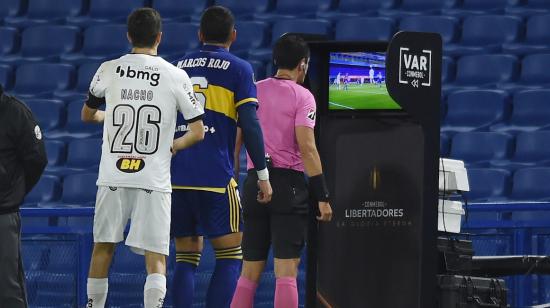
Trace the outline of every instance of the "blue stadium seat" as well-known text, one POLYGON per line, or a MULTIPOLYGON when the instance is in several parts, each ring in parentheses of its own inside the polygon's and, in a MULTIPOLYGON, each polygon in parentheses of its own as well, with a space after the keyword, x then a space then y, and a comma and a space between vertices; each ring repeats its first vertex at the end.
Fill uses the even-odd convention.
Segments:
MULTIPOLYGON (((282 20, 275 23, 272 29, 272 43, 275 43, 280 37, 282 35, 289 32, 314 34, 330 36, 330 22, 323 20, 299 19, 291 19, 287 20, 282 20)), ((271 57, 271 48, 252 50, 249 53, 249 60, 268 61, 271 57)))
POLYGON ((451 57, 447 57, 445 55, 442 59, 442 83, 448 83, 453 81, 455 76, 456 70, 456 65, 454 61, 451 57))
POLYGON ((440 137, 440 157, 448 157, 450 150, 450 137, 446 134, 441 134, 440 137))
POLYGON ((65 166, 74 170, 79 171, 87 170, 90 171, 97 171, 97 168, 99 165, 101 157, 102 143, 102 139, 91 139, 87 138, 85 139, 76 139, 72 141, 68 144, 67 158, 65 166))
POLYGON ((318 9, 318 0, 303 0, 299 1, 291 0, 275 0, 275 6, 272 11, 265 13, 258 13, 254 14, 254 19, 261 21, 272 22, 277 21, 282 19, 299 18, 313 18, 318 9))
POLYGON ((436 32, 440 34, 445 45, 455 41, 458 36, 458 24, 459 22, 457 18, 446 16, 411 16, 409 17, 405 17, 400 21, 399 28, 401 30, 407 31, 428 32, 436 32))
POLYGON ((442 12, 443 15, 467 16, 474 14, 500 14, 504 12, 504 10, 508 4, 509 0, 485 0, 481 1, 477 0, 461 0, 459 1, 455 1, 455 5, 449 8, 444 8, 442 12))
POLYGON ((514 157, 514 160, 524 162, 536 164, 536 163, 549 162, 550 160, 550 131, 534 131, 532 132, 525 132, 519 133, 516 139, 516 149, 514 157))
POLYGON ((469 16, 465 18, 462 27, 462 36, 459 43, 445 46, 444 53, 455 56, 462 55, 500 52, 502 44, 515 42, 522 32, 522 20, 518 17, 510 16, 488 15, 481 15, 479 16, 469 16), (494 30, 499 28, 499 32, 494 30))
POLYGON ((124 23, 128 15, 135 9, 146 6, 147 2, 146 0, 119 0, 115 1, 107 0, 91 0, 88 13, 87 15, 70 17, 66 19, 66 23, 82 26, 88 26, 95 23, 112 23, 116 22, 120 23, 124 23))
POLYGON ((267 45, 269 37, 268 31, 268 27, 267 23, 256 21, 245 21, 243 22, 238 22, 235 26, 237 30, 237 37, 236 41, 232 44, 231 48, 231 52, 241 57, 247 58, 248 54, 248 51, 251 50, 265 47, 267 45))
POLYGON ((50 97, 56 90, 67 90, 73 87, 74 81, 75 70, 73 66, 68 64, 34 63, 32 64, 24 64, 19 66, 16 71, 16 75, 14 91, 19 97, 50 97), (47 79, 43 77, 47 75, 47 79))
POLYGON ((523 131, 532 131, 540 129, 546 129, 550 128, 550 90, 543 89, 545 90, 527 90, 518 92, 514 94, 512 113, 509 121, 508 122, 498 125, 491 126, 491 130, 515 133, 523 131))
POLYGON ((500 160, 506 160, 510 158, 513 151, 513 136, 505 133, 491 132, 466 132, 455 134, 452 139, 451 152, 450 157, 455 159, 462 160, 465 162, 468 168, 473 167, 488 167, 491 161, 500 160))
POLYGON ((0 27, 0 56, 5 57, 3 56, 13 54, 18 51, 19 45, 19 41, 20 39, 18 30, 16 28, 8 27, 0 27))
POLYGON ((384 9, 390 9, 394 7, 397 1, 393 0, 340 0, 338 4, 338 8, 335 10, 324 12, 318 12, 316 17, 336 21, 351 17, 368 16, 372 16, 377 15, 379 10, 384 9))
POLYGON ((61 61, 76 64, 95 61, 101 62, 115 58, 130 51, 130 45, 126 37, 127 29, 127 25, 109 24, 103 25, 96 25, 88 27, 84 32, 83 43, 83 47, 80 53, 67 54, 60 57, 61 61))
POLYGON ((74 26, 46 25, 28 27, 23 31, 22 36, 20 54, 10 55, 0 58, 0 62, 12 62, 16 63, 37 62, 57 62, 59 59, 59 55, 67 53, 74 52, 80 48, 80 29, 74 26), (52 37, 56 38, 54 41, 52 37))
POLYGON ((336 22, 335 39, 345 41, 357 40, 374 41, 389 41, 396 31, 393 19, 382 17, 357 17, 355 18, 349 18, 336 22), (369 29, 369 31, 365 31, 365 29, 369 29))
POLYGON ((84 6, 83 0, 26 0, 28 1, 26 14, 15 17, 6 17, 4 21, 6 25, 22 28, 37 25, 43 25, 62 24, 67 17, 76 17, 82 13, 84 6))
POLYGON ((84 101, 80 100, 68 102, 67 109, 67 120, 63 128, 53 131, 45 133, 46 138, 52 139, 67 140, 75 138, 101 138, 103 126, 95 123, 83 123, 81 120, 81 111, 84 101))
POLYGON ((62 165, 65 161, 66 157, 66 146, 64 142, 55 140, 45 140, 45 146, 46 152, 48 159, 48 164, 46 168, 46 172, 48 171, 48 167, 53 167, 62 165))
POLYGON ((89 91, 89 87, 93 77, 101 64, 100 62, 88 62, 81 64, 78 68, 77 77, 77 81, 75 89, 67 91, 55 91, 53 96, 64 101, 71 101, 78 100, 82 102, 86 100, 89 91))
POLYGON ((519 80, 521 86, 527 87, 538 86, 546 88, 550 83, 550 53, 546 54, 539 54, 529 55, 524 58, 522 62, 521 68, 521 72, 519 80))
POLYGON ((41 202, 50 202, 57 201, 61 194, 61 187, 60 180, 58 177, 51 175, 43 175, 33 189, 27 194, 23 203, 23 207, 32 207, 41 202))
MULTIPOLYGON (((152 7, 158 10, 164 21, 189 21, 193 16, 197 21, 200 17, 202 12, 206 7, 210 6, 213 2, 212 0, 186 0, 184 4, 178 0, 152 0, 152 7)), ((246 3, 250 5, 250 1, 246 3)))
POLYGON ((540 14, 546 14, 550 12, 550 3, 546 0, 521 0, 523 1, 518 1, 518 5, 508 6, 505 11, 508 14, 523 16, 530 16, 540 14))
POLYGON ((98 173, 79 173, 75 174, 70 174, 65 177, 63 181, 63 191, 61 200, 64 204, 64 206, 78 207, 79 206, 93 206, 96 196, 97 189, 96 182, 98 177, 98 173))
POLYGON ((162 33, 163 31, 163 40, 159 47, 159 54, 163 56, 178 55, 182 56, 187 52, 197 49, 199 47, 198 30, 199 26, 197 24, 185 23, 167 23, 163 25, 162 33))
POLYGON ((497 55, 473 55, 461 57, 458 61, 457 66, 457 73, 455 81, 453 84, 446 86, 470 88, 485 88, 494 86, 499 83, 504 83, 513 81, 517 78, 519 71, 519 67, 517 57, 510 55, 499 54, 497 55))
POLYGON ((263 63, 259 61, 249 60, 251 61, 248 61, 251 65, 254 73, 255 79, 259 81, 260 80, 264 79, 266 76, 266 69, 264 63, 263 63))
POLYGON ((463 132, 486 129, 491 125, 508 118, 510 106, 508 93, 500 90, 462 90, 451 93, 448 97, 447 102, 448 108, 447 115, 441 129, 444 132, 463 132))
POLYGON ((12 67, 10 65, 0 64, 0 85, 2 85, 4 89, 9 91, 12 87, 14 82, 14 76, 12 67))
POLYGON ((380 15, 385 16, 397 17, 401 16, 418 15, 418 16, 434 14, 441 14, 441 9, 448 6, 448 2, 447 4, 446 1, 436 0, 401 0, 398 6, 394 9, 383 9, 379 11, 380 15))
POLYGON ((220 5, 229 8, 232 12, 237 18, 237 20, 252 17, 253 14, 258 13, 264 13, 268 11, 271 7, 272 1, 268 0, 255 0, 251 1, 233 0, 216 0, 216 5, 220 5))
POLYGON ((470 189, 470 192, 464 192, 469 202, 481 202, 505 200, 510 193, 511 187, 511 174, 508 170, 491 168, 468 168, 467 170, 470 189))
POLYGON ((22 13, 24 6, 25 1, 17 0, 4 0, 0 1, 0 22, 7 17, 11 17, 20 15, 22 13))
POLYGON ((61 127, 62 124, 65 117, 65 110, 63 102, 58 100, 38 99, 30 99, 26 101, 26 103, 33 113, 43 133, 45 133, 51 130, 61 127))
POLYGON ((546 167, 536 167, 532 168, 525 168, 517 170, 514 174, 513 179, 511 198, 517 200, 540 201, 545 201, 550 199, 550 192, 548 189, 548 184, 550 181, 550 168, 546 167))
POLYGON ((550 33, 548 30, 550 27, 550 14, 546 14, 544 15, 537 15, 530 17, 527 21, 525 38, 523 41, 516 43, 507 43, 503 44, 503 52, 508 53, 522 55, 534 53, 550 52, 550 47, 547 43, 550 39, 550 33))

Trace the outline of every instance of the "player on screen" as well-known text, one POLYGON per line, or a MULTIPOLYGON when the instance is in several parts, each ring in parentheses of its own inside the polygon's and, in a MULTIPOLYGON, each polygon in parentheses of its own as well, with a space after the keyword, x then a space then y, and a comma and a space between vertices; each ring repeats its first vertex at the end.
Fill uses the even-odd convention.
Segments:
POLYGON ((372 85, 373 84, 376 82, 375 79, 375 74, 374 70, 372 66, 370 66, 369 73, 369 81, 372 85))
POLYGON ((161 307, 166 293, 166 263, 165 256, 169 254, 171 193, 170 164, 172 154, 186 148, 199 141, 205 136, 202 122, 203 108, 196 100, 190 80, 186 73, 157 56, 157 48, 161 40, 161 18, 157 11, 150 8, 140 8, 131 13, 128 18, 128 38, 133 47, 132 52, 117 59, 105 62, 100 66, 91 83, 88 98, 82 110, 82 121, 103 123, 104 127, 102 151, 99 173, 93 232, 94 244, 87 285, 88 302, 86 307, 104 307, 108 289, 108 272, 116 244, 124 239, 124 230, 130 218, 132 222, 125 242, 134 252, 145 255, 145 264, 148 275, 144 286, 144 308, 161 307), (189 133, 178 139, 173 139, 178 109, 188 123, 189 133), (105 104, 105 111, 97 110, 105 104))
MULTIPOLYGON (((256 114, 258 103, 251 64, 229 53, 229 48, 236 38, 233 15, 228 9, 218 6, 212 6, 204 11, 200 21, 199 39, 203 44, 200 51, 188 54, 177 62, 177 66, 187 72, 191 78, 199 101, 205 108, 204 122, 206 131, 205 140, 200 144, 175 156, 172 163, 173 204, 172 209, 172 234, 175 238, 176 248, 176 264, 173 282, 174 307, 193 307, 194 274, 201 257, 204 235, 215 249, 216 264, 207 293, 206 307, 213 308, 229 307, 242 264, 241 235, 242 224, 240 200, 233 169, 237 124, 242 128, 246 148, 251 157, 258 176, 258 198, 260 202, 269 202, 272 193, 266 163, 262 132, 256 114)), ((188 121, 179 118, 177 135, 185 133, 188 121)))
POLYGON ((341 74, 339 71, 335 79, 335 84, 337 85, 337 89, 340 90, 341 88, 341 74))
POLYGON ((383 79, 383 78, 380 70, 377 75, 377 82, 380 89, 382 87, 383 79))
POLYGON ((346 73, 343 79, 343 85, 344 83, 343 90, 347 91, 348 89, 349 84, 350 80, 349 73, 346 73))

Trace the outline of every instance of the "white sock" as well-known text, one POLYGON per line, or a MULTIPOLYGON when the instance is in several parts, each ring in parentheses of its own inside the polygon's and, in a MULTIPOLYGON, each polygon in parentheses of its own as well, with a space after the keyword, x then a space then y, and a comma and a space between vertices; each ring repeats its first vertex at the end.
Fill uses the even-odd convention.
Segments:
POLYGON ((162 308, 166 292, 166 277, 161 274, 155 273, 147 276, 144 288, 144 308, 162 308))
POLYGON ((108 290, 108 279, 106 278, 99 279, 95 278, 88 278, 87 283, 87 291, 88 299, 87 303, 86 308, 104 308, 107 296, 108 290))

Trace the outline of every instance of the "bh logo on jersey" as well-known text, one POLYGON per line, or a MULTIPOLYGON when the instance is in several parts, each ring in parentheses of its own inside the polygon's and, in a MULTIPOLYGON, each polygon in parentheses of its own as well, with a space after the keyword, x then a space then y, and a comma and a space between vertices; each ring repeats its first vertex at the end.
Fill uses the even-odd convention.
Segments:
POLYGON ((121 66, 117 66, 116 73, 121 77, 129 78, 134 79, 138 79, 150 81, 150 86, 158 86, 160 78, 160 73, 153 73, 153 71, 158 71, 158 68, 145 66, 147 67, 144 68, 148 71, 135 70, 128 66, 125 69, 121 66))
POLYGON ((404 47, 400 47, 399 79, 399 83, 404 84, 409 84, 415 88, 424 87, 431 87, 431 70, 432 52, 431 50, 411 51, 410 48, 404 47))
POLYGON ((119 170, 126 173, 136 173, 142 170, 145 166, 145 161, 142 159, 125 158, 121 158, 117 161, 116 165, 119 170))

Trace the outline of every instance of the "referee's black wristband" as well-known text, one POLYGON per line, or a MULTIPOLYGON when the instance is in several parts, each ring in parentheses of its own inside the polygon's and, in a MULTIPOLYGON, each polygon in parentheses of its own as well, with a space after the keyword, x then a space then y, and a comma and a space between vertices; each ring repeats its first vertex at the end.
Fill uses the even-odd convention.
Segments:
POLYGON ((310 187, 317 201, 328 202, 329 200, 329 193, 323 173, 309 178, 309 181, 310 187))

